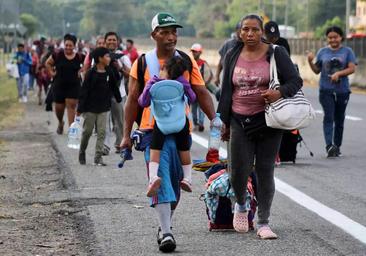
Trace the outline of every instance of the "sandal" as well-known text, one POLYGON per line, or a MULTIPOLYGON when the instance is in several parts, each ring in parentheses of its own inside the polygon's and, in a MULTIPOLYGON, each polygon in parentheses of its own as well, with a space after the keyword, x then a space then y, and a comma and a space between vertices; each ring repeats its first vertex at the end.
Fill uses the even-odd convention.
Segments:
POLYGON ((62 135, 60 134, 64 134, 63 133, 64 122, 60 123, 59 124, 57 130, 56 129, 57 134, 62 135))
POLYGON ((152 180, 149 184, 148 188, 147 193, 146 192, 147 197, 151 197, 157 194, 159 187, 160 189, 161 182, 161 178, 157 176, 152 179, 152 180))
POLYGON ((262 239, 277 239, 278 237, 271 229, 267 224, 266 226, 264 226, 260 227, 257 231, 257 236, 262 239))
POLYGON ((187 192, 192 192, 192 188, 191 184, 187 179, 183 179, 180 183, 180 185, 181 189, 187 192))
POLYGON ((238 232, 243 233, 244 233, 248 232, 249 228, 248 219, 248 212, 244 212, 234 211, 233 224, 234 229, 238 232))

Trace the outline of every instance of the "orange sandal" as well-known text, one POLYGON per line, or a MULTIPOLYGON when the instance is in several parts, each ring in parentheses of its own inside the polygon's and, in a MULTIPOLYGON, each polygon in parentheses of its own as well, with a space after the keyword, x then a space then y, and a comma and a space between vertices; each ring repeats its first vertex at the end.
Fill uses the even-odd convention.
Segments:
POLYGON ((257 231, 257 236, 262 239, 277 239, 278 237, 271 229, 267 224, 266 226, 264 226, 260 227, 257 231))
POLYGON ((234 229, 238 232, 243 233, 245 233, 249 231, 248 216, 248 212, 242 212, 234 211, 233 224, 234 229))

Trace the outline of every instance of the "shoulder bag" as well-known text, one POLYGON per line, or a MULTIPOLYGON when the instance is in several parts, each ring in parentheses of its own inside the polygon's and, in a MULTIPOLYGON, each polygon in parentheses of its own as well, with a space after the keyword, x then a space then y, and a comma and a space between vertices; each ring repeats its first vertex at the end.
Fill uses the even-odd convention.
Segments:
MULTIPOLYGON (((265 108, 265 118, 267 126, 274 128, 286 130, 291 130, 304 128, 310 125, 310 124, 315 118, 315 112, 310 102, 305 98, 304 94, 301 89, 292 97, 281 98, 276 101, 272 103, 267 104, 265 108)), ((270 60, 270 79, 269 88, 273 90, 279 88, 280 84, 278 78, 275 56, 274 51, 270 60)))

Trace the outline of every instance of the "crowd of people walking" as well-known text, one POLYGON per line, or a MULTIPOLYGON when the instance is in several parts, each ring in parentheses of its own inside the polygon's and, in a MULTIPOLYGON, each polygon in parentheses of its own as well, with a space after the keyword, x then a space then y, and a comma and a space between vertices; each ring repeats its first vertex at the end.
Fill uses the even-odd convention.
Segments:
MULTIPOLYGON (((275 193, 274 174, 275 163, 280 149, 283 130, 268 127, 265 118, 266 106, 282 98, 291 98, 302 88, 303 82, 297 69, 290 59, 290 48, 286 40, 280 36, 277 24, 273 21, 263 24, 263 18, 254 14, 246 15, 237 23, 233 38, 225 42, 219 51, 220 59, 215 73, 203 57, 204 47, 196 42, 190 48, 190 55, 177 49, 178 31, 182 27, 171 13, 159 12, 151 20, 151 34, 154 44, 152 50, 140 55, 130 38, 123 45, 120 35, 113 31, 96 37, 94 44, 84 44, 71 34, 66 34, 62 40, 54 41, 42 38, 29 47, 23 44, 18 45, 14 60, 18 68, 17 86, 19 102, 24 103, 28 101, 28 90, 34 90, 34 83, 38 85, 38 104, 43 105, 43 94, 47 95, 53 106, 58 123, 56 132, 60 135, 65 133, 64 110, 69 127, 77 115, 84 118, 83 129, 78 158, 80 165, 87 165, 86 151, 89 140, 95 130, 97 136, 93 163, 98 166, 108 165, 102 158, 114 151, 119 154, 125 149, 131 149, 133 145, 131 137, 135 122, 143 135, 141 139, 146 140, 144 151, 148 176, 147 195, 155 211, 159 225, 157 242, 161 251, 170 252, 175 250, 176 242, 172 232, 172 216, 179 202, 181 189, 192 193, 192 161, 190 153, 192 131, 202 132, 212 126, 218 112, 223 123, 221 140, 226 141, 229 154, 227 168, 235 198, 233 206, 233 227, 237 232, 246 233, 249 229, 246 202, 248 178, 254 170, 256 176, 257 198, 258 204, 256 234, 263 239, 276 239, 277 235, 269 225, 272 201, 275 193), (158 119, 156 98, 153 93, 153 87, 172 80, 182 87, 183 113, 182 122, 166 123, 158 119), (276 89, 270 89, 270 60, 273 55, 276 62, 280 86, 276 89), (218 107, 216 111, 210 92, 219 90, 218 107), (209 121, 211 126, 205 126, 205 116, 209 121), (172 129, 167 132, 167 125, 172 129)), ((309 52, 307 58, 313 72, 320 75, 319 89, 319 99, 324 111, 323 127, 327 157, 340 157, 343 134, 345 113, 350 94, 349 75, 355 72, 357 63, 354 53, 350 48, 342 46, 343 30, 334 26, 327 29, 326 34, 328 45, 314 54, 309 52)))

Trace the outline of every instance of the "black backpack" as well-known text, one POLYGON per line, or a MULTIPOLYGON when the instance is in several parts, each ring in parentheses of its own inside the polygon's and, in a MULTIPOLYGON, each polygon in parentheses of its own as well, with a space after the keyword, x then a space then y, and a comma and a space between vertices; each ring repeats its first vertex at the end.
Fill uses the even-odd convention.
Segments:
MULTIPOLYGON (((147 66, 146 61, 145 54, 143 54, 138 58, 137 67, 137 77, 139 89, 139 95, 141 95, 143 91, 145 85, 144 76, 146 69, 147 66)), ((178 50, 177 51, 181 57, 185 60, 188 65, 188 70, 191 75, 193 69, 193 65, 191 59, 185 52, 178 50)), ((139 106, 136 121, 139 126, 142 118, 143 108, 139 106)))

